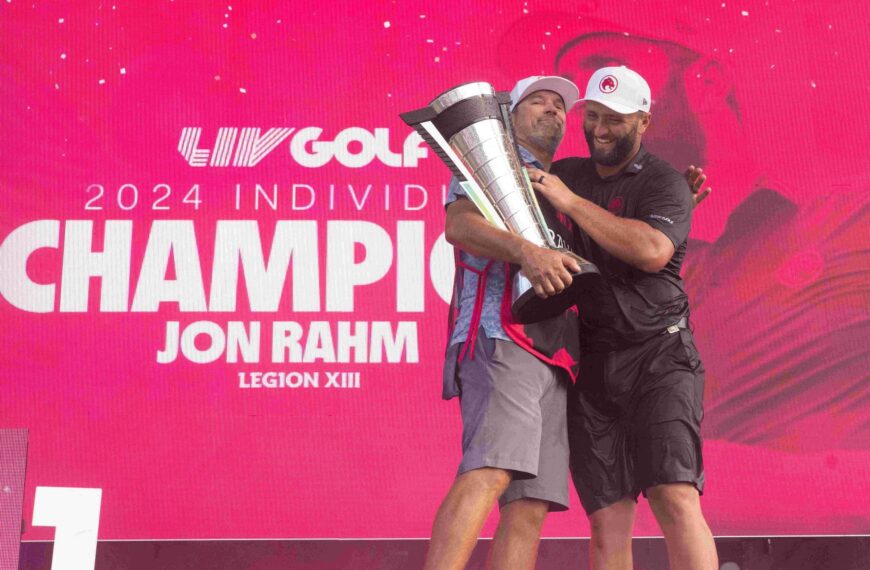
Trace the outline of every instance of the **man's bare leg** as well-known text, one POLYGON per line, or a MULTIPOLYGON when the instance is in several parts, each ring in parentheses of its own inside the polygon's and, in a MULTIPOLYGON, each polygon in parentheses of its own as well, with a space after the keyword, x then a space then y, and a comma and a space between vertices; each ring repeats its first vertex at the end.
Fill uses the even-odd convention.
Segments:
POLYGON ((647 495, 652 510, 665 537, 671 570, 715 570, 719 568, 715 543, 711 532, 702 514, 698 492, 693 485, 685 483, 675 483, 652 487, 647 490, 647 495))
POLYGON ((540 541, 541 530, 549 510, 549 502, 535 499, 518 499, 507 504, 501 510, 499 523, 494 540, 489 553, 487 567, 493 570, 508 569, 534 569, 540 541))
POLYGON ((637 506, 635 500, 627 497, 609 506, 598 510, 589 515, 589 519, 591 531, 590 552, 590 570, 631 570, 633 566, 631 543, 631 538, 637 506))
POLYGON ((500 469, 482 468, 469 471, 457 477, 438 511, 433 527, 432 535, 424 569, 432 570, 463 569, 470 557, 482 527, 497 500, 511 482, 510 472, 500 469))

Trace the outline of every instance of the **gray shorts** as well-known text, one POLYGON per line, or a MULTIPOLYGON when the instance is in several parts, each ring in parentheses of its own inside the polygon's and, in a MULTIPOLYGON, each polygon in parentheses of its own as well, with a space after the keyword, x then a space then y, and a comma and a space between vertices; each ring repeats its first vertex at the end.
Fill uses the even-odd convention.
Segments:
POLYGON ((498 502, 501 506, 518 499, 536 499, 550 502, 550 511, 567 511, 569 502, 568 488, 569 456, 566 413, 568 380, 565 373, 544 363, 513 342, 488 338, 481 331, 476 340, 473 360, 468 352, 461 363, 456 362, 463 344, 455 344, 448 349, 444 370, 445 394, 450 394, 452 385, 458 388, 463 425, 462 449, 463 455, 458 474, 484 467, 504 469, 512 472, 513 480, 498 502))

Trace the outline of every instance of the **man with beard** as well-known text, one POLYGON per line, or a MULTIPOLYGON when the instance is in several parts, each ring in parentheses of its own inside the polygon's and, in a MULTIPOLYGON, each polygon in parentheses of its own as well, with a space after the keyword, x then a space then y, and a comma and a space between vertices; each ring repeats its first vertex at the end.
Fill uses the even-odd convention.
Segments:
MULTIPOLYGON (((866 248, 870 209, 867 192, 868 178, 862 169, 849 173, 849 182, 809 178, 804 186, 784 187, 765 169, 794 170, 807 158, 802 154, 777 155, 775 147, 761 164, 750 152, 757 130, 743 121, 753 111, 739 98, 776 99, 778 92, 753 75, 734 77, 727 64, 684 44, 658 38, 602 20, 587 21, 583 34, 572 28, 558 50, 553 65, 560 76, 585 78, 603 65, 625 65, 642 73, 656 97, 653 107, 656 125, 644 137, 644 147, 672 164, 701 163, 715 171, 719 188, 725 188, 693 227, 682 272, 692 304, 697 344, 704 353, 706 370, 705 431, 707 438, 755 448, 762 471, 770 462, 765 450, 804 454, 803 463, 816 469, 811 478, 826 482, 826 491, 802 503, 804 517, 833 523, 839 534, 859 533, 868 527, 867 503, 850 501, 852 494, 838 491, 851 485, 848 470, 838 469, 845 479, 835 480, 830 468, 831 458, 856 453, 855 462, 870 463, 870 384, 867 380, 868 354, 865 340, 870 333, 870 257, 866 248)), ((743 520, 722 532, 748 534, 801 528, 793 511, 774 509, 746 485, 741 492, 743 520)), ((815 153, 821 143, 810 142, 806 152, 815 153)), ((553 21, 535 24, 552 28, 553 21)), ((689 41, 676 30, 671 35, 689 41)), ((517 34, 532 33, 524 27, 517 34)))
MULTIPOLYGON (((462 568, 467 563, 481 529, 497 500, 501 506, 500 521, 489 557, 493 568, 533 568, 541 529, 548 512, 568 509, 568 441, 566 418, 566 400, 569 382, 575 376, 578 346, 576 313, 570 311, 547 321, 523 326, 513 321, 510 309, 512 268, 519 267, 541 297, 560 292, 572 282, 571 273, 580 270, 575 260, 566 254, 533 245, 516 234, 498 229, 485 220, 453 179, 447 200, 445 238, 458 249, 456 283, 451 311, 452 322, 444 370, 444 399, 459 396, 463 425, 463 455, 456 479, 437 513, 425 568, 462 568)), ((563 136, 567 110, 579 99, 579 89, 564 78, 536 76, 520 80, 511 92, 511 113, 521 160, 545 173, 563 136)), ((558 220, 549 204, 541 205, 550 228, 570 244, 572 231, 558 220)))
POLYGON ((701 511, 699 498, 704 482, 700 427, 703 411, 704 371, 688 325, 689 307, 680 272, 691 222, 692 194, 684 178, 664 161, 648 153, 640 142, 650 123, 651 92, 642 76, 624 67, 605 67, 594 72, 587 86, 583 122, 591 159, 572 158, 554 163, 551 174, 530 168, 533 187, 576 224, 575 250, 598 266, 604 276, 599 284, 584 291, 579 298, 582 359, 578 381, 569 394, 569 432, 572 478, 590 522, 592 537, 590 553, 592 568, 632 568, 631 537, 638 495, 643 491, 664 534, 672 569, 714 569, 719 567, 713 538, 701 511))

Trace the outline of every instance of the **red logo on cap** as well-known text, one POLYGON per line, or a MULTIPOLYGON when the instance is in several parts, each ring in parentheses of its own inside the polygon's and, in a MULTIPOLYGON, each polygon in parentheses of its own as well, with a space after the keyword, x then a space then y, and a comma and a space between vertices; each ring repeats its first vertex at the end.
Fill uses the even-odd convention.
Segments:
POLYGON ((608 75, 600 80, 599 87, 600 91, 604 93, 611 93, 615 91, 618 86, 618 82, 616 78, 612 75, 608 75))

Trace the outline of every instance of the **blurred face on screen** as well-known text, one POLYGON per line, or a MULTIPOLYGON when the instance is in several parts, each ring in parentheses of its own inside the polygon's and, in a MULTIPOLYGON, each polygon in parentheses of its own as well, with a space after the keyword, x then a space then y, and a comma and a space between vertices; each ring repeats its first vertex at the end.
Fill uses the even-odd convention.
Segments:
POLYGON ((513 110, 512 116, 516 137, 520 143, 524 143, 554 154, 562 139, 565 129, 566 111, 564 102, 560 95, 552 91, 540 90, 534 92, 523 99, 513 110))
POLYGON ((689 164, 706 164, 706 136, 688 100, 684 78, 685 69, 699 57, 694 52, 672 43, 607 32, 582 35, 564 45, 556 60, 556 70, 558 74, 571 80, 581 86, 581 93, 591 75, 600 67, 624 65, 636 71, 644 77, 650 85, 653 101, 651 112, 655 117, 655 125, 644 134, 644 143, 651 152, 682 168, 689 164))

